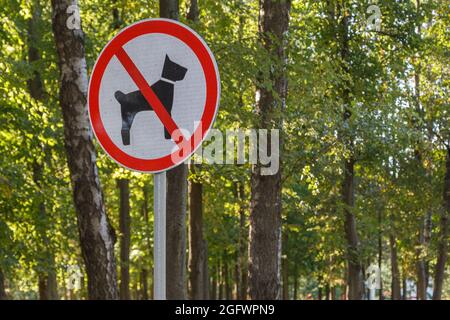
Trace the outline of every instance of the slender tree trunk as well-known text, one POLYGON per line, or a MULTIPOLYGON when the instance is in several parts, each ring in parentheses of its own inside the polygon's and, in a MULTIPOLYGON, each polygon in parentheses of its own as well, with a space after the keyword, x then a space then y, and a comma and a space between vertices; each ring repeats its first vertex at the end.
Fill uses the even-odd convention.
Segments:
POLYGON ((336 300, 337 296, 337 294, 336 290, 337 290, 336 286, 333 286, 331 289, 331 300, 336 300))
POLYGON ((5 283, 5 277, 3 272, 0 268, 0 300, 7 300, 6 288, 5 283))
MULTIPOLYGON (((149 196, 149 190, 147 185, 145 184, 142 189, 143 197, 143 201, 141 207, 141 213, 144 220, 145 226, 145 236, 146 246, 149 251, 149 256, 152 257, 153 255, 151 237, 151 233, 148 214, 149 196)), ((148 278, 152 278, 152 272, 149 272, 149 269, 145 266, 148 261, 144 261, 144 266, 141 271, 142 287, 142 300, 148 300, 149 298, 148 278)), ((149 293, 151 298, 153 293, 153 288, 150 288, 151 292, 149 293)), ((151 283, 153 284, 153 279, 151 283)))
POLYGON ((172 299, 177 300, 186 298, 186 232, 186 206, 187 184, 187 169, 186 165, 183 164, 167 172, 167 200, 166 205, 167 225, 166 272, 167 279, 171 279, 166 283, 167 293, 167 299, 172 299))
MULTIPOLYGON (((189 226, 190 237, 189 239, 190 251, 189 249, 190 256, 189 263, 190 277, 191 299, 196 300, 207 299, 208 293, 207 287, 208 279, 206 274, 207 270, 206 241, 203 236, 203 187, 200 174, 201 168, 199 165, 192 164, 190 167, 193 178, 190 182, 190 196, 189 203, 190 207, 189 226)), ((187 16, 188 21, 194 23, 198 21, 199 17, 199 12, 197 0, 191 0, 189 4, 189 10, 187 16)))
POLYGON ((209 291, 209 277, 208 256, 208 244, 205 238, 204 241, 203 247, 204 251, 204 255, 205 259, 203 259, 203 277, 204 277, 203 282, 204 288, 203 286, 204 298, 205 300, 209 300, 210 298, 209 291))
POLYGON ((119 221, 120 235, 120 275, 121 273, 120 282, 120 300, 131 300, 130 291, 130 259, 129 257, 130 253, 131 229, 130 206, 130 200, 129 179, 118 179, 117 183, 120 195, 120 217, 119 221))
POLYGON ((92 139, 92 134, 86 109, 87 77, 84 43, 84 35, 81 28, 72 30, 67 27, 66 22, 69 16, 66 10, 70 5, 77 5, 77 0, 52 0, 52 22, 59 62, 59 68, 61 73, 60 92, 60 103, 63 115, 65 134, 65 144, 72 185, 75 208, 77 213, 81 247, 88 277, 88 290, 90 299, 118 299, 116 264, 114 253, 115 236, 106 214, 96 163, 96 154, 92 139))
POLYGON ((231 300, 231 288, 230 279, 229 264, 225 257, 223 263, 223 277, 225 292, 225 299, 227 300, 231 300))
MULTIPOLYGON (((284 256, 282 259, 282 291, 283 289, 282 295, 282 299, 285 300, 289 300, 289 275, 287 254, 286 249, 284 249, 284 256)), ((282 236, 282 243, 283 247, 287 249, 288 235, 287 231, 286 229, 282 236)))
POLYGON ((378 267, 380 271, 380 287, 379 300, 384 300, 383 289, 383 283, 381 278, 382 262, 382 255, 383 251, 382 240, 382 234, 383 236, 382 229, 382 222, 383 224, 382 216, 382 212, 380 209, 378 212, 378 261, 378 267))
POLYGON ((198 22, 199 18, 199 12, 198 1, 196 0, 190 0, 189 8, 187 16, 187 19, 192 22, 198 22))
POLYGON ((238 198, 240 202, 239 211, 239 219, 240 223, 239 234, 239 254, 238 261, 239 265, 240 283, 239 299, 245 300, 247 299, 248 281, 248 268, 247 264, 248 258, 248 243, 247 239, 248 233, 248 229, 246 225, 246 220, 247 222, 245 203, 246 203, 245 194, 244 184, 240 183, 238 187, 238 198))
MULTIPOLYGON (((428 263, 425 256, 424 250, 428 245, 430 237, 428 230, 429 223, 428 220, 429 212, 423 217, 423 223, 420 224, 419 231, 418 247, 416 253, 417 293, 417 300, 426 300, 426 293, 428 285, 427 279, 428 277, 428 263)), ((419 62, 416 55, 413 59, 418 64, 415 68, 414 81, 415 81, 414 90, 414 98, 417 117, 424 121, 421 99, 421 64, 419 59, 419 62)), ((414 151, 417 165, 421 172, 426 173, 423 164, 422 153, 419 140, 417 142, 414 151)), ((421 32, 422 27, 421 25, 421 21, 417 20, 417 35, 420 40, 422 35, 421 32)), ((421 5, 421 0, 416 0, 417 17, 420 17, 421 5)), ((418 120, 414 120, 417 132, 421 132, 420 126, 416 124, 418 120)))
POLYGON ((395 237, 393 233, 393 231, 392 230, 389 239, 390 243, 391 259, 391 273, 392 279, 391 286, 392 296, 392 300, 400 300, 401 298, 400 277, 400 273, 398 263, 397 245, 395 237))
POLYGON ((147 300, 149 299, 148 292, 148 270, 145 268, 144 267, 141 271, 140 275, 141 289, 141 300, 147 300))
POLYGON ((297 269, 295 269, 294 278, 294 287, 293 296, 293 300, 297 300, 298 298, 298 274, 297 269))
MULTIPOLYGON (((187 291, 186 284, 186 219, 187 185, 187 167, 184 163, 166 172, 167 178, 166 217, 167 224, 166 227, 167 233, 166 238, 166 277, 171 280, 166 282, 166 295, 167 299, 185 299, 187 291)), ((160 17, 167 18, 175 20, 179 19, 179 0, 159 0, 160 10, 160 17)))
MULTIPOLYGON (((359 242, 356 224, 356 218, 353 212, 355 191, 354 188, 354 181, 355 175, 354 171, 355 159, 353 153, 354 142, 351 133, 344 135, 344 143, 346 147, 352 154, 349 159, 344 159, 344 174, 341 191, 342 199, 344 206, 345 221, 344 222, 345 236, 347 244, 348 280, 348 299, 353 300, 359 300, 363 299, 364 293, 364 289, 362 273, 363 269, 360 261, 359 246, 359 242)), ((350 59, 349 36, 349 25, 350 15, 347 8, 341 8, 342 17, 341 21, 340 30, 342 42, 341 45, 341 59, 347 64, 342 67, 346 73, 349 73, 348 64, 350 59)), ((344 109, 343 120, 346 127, 352 115, 351 105, 350 85, 347 80, 342 89, 342 100, 344 104, 344 109)))
MULTIPOLYGON (((255 299, 281 299, 280 283, 281 251, 281 171, 271 175, 263 175, 261 171, 261 165, 257 164, 252 168, 251 183, 252 192, 251 197, 250 224, 249 267, 250 298, 255 299)), ((264 86, 256 88, 259 99, 256 104, 256 108, 258 127, 268 129, 280 129, 282 121, 281 116, 284 109, 287 92, 287 78, 284 65, 286 60, 285 44, 286 40, 284 36, 288 29, 291 0, 286 0, 260 0, 259 21, 260 40, 265 50, 277 61, 272 64, 270 81, 272 85, 271 90, 264 86)))
POLYGON ((224 298, 224 294, 223 296, 224 290, 223 273, 222 266, 222 262, 219 260, 217 268, 218 280, 218 298, 219 300, 223 300, 224 298))
POLYGON ((217 300, 217 293, 218 285, 217 287, 218 281, 218 271, 217 266, 214 266, 212 279, 211 290, 211 295, 210 295, 212 300, 217 300))
POLYGON ((407 281, 405 273, 405 270, 403 270, 402 283, 402 300, 407 300, 407 281))
POLYGON ((426 227, 427 223, 425 218, 424 222, 420 227, 419 232, 418 247, 416 251, 416 255, 417 259, 416 263, 417 283, 417 300, 426 300, 427 282, 427 273, 426 262, 423 251, 427 245, 426 227))
POLYGON ((190 226, 189 230, 190 236, 190 251, 189 268, 190 272, 189 276, 191 292, 191 299, 196 300, 205 299, 204 285, 203 281, 205 268, 204 267, 206 257, 204 256, 205 252, 203 234, 203 200, 202 195, 203 185, 199 180, 200 178, 198 174, 200 168, 194 168, 195 165, 191 165, 191 174, 193 177, 190 183, 189 203, 190 207, 190 213, 189 218, 190 226))
POLYGON ((240 300, 241 288, 241 275, 239 267, 239 258, 240 257, 236 256, 236 260, 234 272, 235 280, 234 278, 235 284, 234 290, 235 288, 235 294, 234 299, 236 300, 240 300))
POLYGON ((448 255, 448 233, 449 235, 448 227, 448 223, 450 212, 450 146, 447 146, 446 165, 446 171, 444 180, 443 203, 443 208, 441 209, 440 224, 440 230, 438 242, 438 249, 437 262, 435 267, 434 276, 434 283, 433 300, 441 300, 442 296, 442 292, 445 274, 445 266, 447 261, 448 255))

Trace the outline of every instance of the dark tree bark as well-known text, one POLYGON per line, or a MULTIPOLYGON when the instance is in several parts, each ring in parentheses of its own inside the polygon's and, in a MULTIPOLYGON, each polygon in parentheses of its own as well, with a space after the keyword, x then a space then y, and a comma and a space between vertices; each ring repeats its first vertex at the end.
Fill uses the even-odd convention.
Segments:
POLYGON ((199 18, 199 12, 198 1, 196 0, 190 0, 189 8, 187 16, 187 19, 192 22, 198 22, 199 18))
POLYGON ((405 270, 403 270, 402 283, 402 300, 407 300, 407 281, 405 273, 405 270))
MULTIPOLYGON (((429 210, 423 217, 423 223, 420 224, 418 242, 416 253, 417 295, 417 300, 427 300, 426 293, 428 285, 428 262, 423 252, 426 247, 428 247, 431 237, 431 214, 429 210)), ((424 121, 423 111, 421 101, 421 64, 419 60, 415 68, 414 81, 414 100, 416 112, 416 116, 424 121)), ((416 141, 414 148, 415 158, 417 164, 418 172, 426 175, 426 171, 423 165, 422 150, 421 151, 420 141, 416 141)), ((419 18, 416 22, 417 26, 417 35, 420 40, 422 37, 422 23, 419 18)), ((416 0, 417 17, 420 18, 421 0, 416 0)), ((418 132, 423 131, 418 124, 417 119, 413 119, 413 124, 418 132)), ((413 57, 413 61, 417 63, 417 56, 413 57)))
POLYGON ((190 226, 189 230, 190 236, 189 242, 190 248, 189 270, 190 272, 189 276, 191 293, 191 299, 196 300, 200 300, 205 299, 205 294, 204 290, 205 286, 204 281, 205 277, 204 273, 205 269, 204 266, 206 258, 205 254, 206 252, 204 246, 205 242, 203 238, 203 196, 202 194, 203 186, 199 179, 198 173, 200 169, 198 166, 196 169, 195 165, 191 165, 191 173, 193 177, 190 183, 189 203, 190 207, 190 211, 189 220, 190 226))
POLYGON ((419 235, 418 244, 416 252, 417 261, 416 262, 417 284, 417 300, 427 300, 428 276, 428 262, 426 258, 423 253, 424 249, 429 246, 431 239, 431 214, 429 211, 425 216, 424 220, 419 229, 419 235))
POLYGON ((217 298, 218 280, 218 271, 217 266, 214 266, 213 271, 213 273, 211 281, 211 290, 210 299, 212 300, 216 300, 217 298))
MULTIPOLYGON (((167 299, 185 299, 187 291, 186 284, 186 217, 187 195, 187 167, 184 163, 166 172, 167 178, 166 217, 166 228, 167 232, 166 239, 166 277, 171 280, 166 282, 166 295, 167 299)), ((179 0, 159 0, 160 10, 160 17, 167 18, 175 20, 179 19, 179 0)))
POLYGON ((294 274, 294 282, 293 286, 294 284, 293 296, 293 300, 297 300, 298 298, 298 273, 297 269, 295 269, 294 274))
POLYGON ((443 208, 441 209, 440 224, 440 230, 438 242, 438 256, 437 261, 434 272, 434 283, 433 300, 441 300, 442 296, 442 292, 445 274, 445 266, 447 261, 448 255, 448 223, 450 212, 450 146, 447 146, 446 165, 446 171, 444 180, 443 201, 443 208))
MULTIPOLYGON (((57 300, 58 296, 54 257, 53 253, 49 251, 51 247, 49 238, 48 238, 46 225, 48 224, 45 204, 42 195, 42 184, 44 168, 44 160, 38 159, 33 162, 33 179, 36 186, 39 204, 37 204, 38 216, 42 223, 37 223, 37 230, 42 241, 42 246, 40 254, 43 258, 38 262, 39 266, 38 278, 39 300, 57 300), (41 261, 45 261, 44 265, 41 261), (47 272, 43 271, 47 268, 47 272)), ((39 51, 36 44, 40 37, 38 24, 41 18, 41 9, 39 1, 34 1, 32 17, 28 22, 28 62, 31 64, 35 63, 41 59, 39 51)), ((34 70, 32 78, 27 81, 30 96, 37 101, 45 102, 45 94, 43 82, 39 71, 34 70)), ((45 146, 41 143, 39 143, 40 152, 45 152, 45 146)))
POLYGON ((113 18, 112 25, 112 29, 115 30, 120 29, 121 25, 122 27, 123 22, 121 19, 119 10, 118 5, 118 1, 116 0, 114 0, 113 4, 112 13, 113 18))
MULTIPOLYGON (((191 299, 196 300, 207 299, 209 294, 207 270, 208 270, 207 259, 206 241, 203 236, 203 186, 198 173, 201 169, 201 167, 193 164, 191 166, 191 171, 193 178, 190 183, 190 199, 189 203, 190 207, 190 215, 189 220, 190 226, 189 230, 190 234, 190 257, 189 262, 191 295, 191 299)), ((197 0, 191 0, 187 17, 188 21, 194 23, 199 20, 199 10, 197 0)))
POLYGON ((167 223, 166 274, 168 280, 166 286, 167 290, 166 294, 168 299, 173 299, 177 300, 186 298, 186 212, 187 180, 187 166, 184 164, 181 165, 167 172, 167 196, 166 209, 167 223))
MULTIPOLYGON (((348 284, 348 299, 353 300, 360 300, 364 298, 363 269, 360 261, 359 246, 356 218, 353 212, 354 204, 355 189, 354 182, 355 178, 354 167, 356 161, 353 152, 354 140, 351 134, 344 134, 343 138, 345 147, 349 150, 351 154, 349 158, 344 160, 344 173, 341 191, 342 201, 344 205, 344 213, 345 217, 344 224, 345 236, 347 244, 348 284)), ((342 18, 339 31, 341 42, 340 51, 341 58, 344 63, 343 69, 345 73, 349 73, 348 65, 350 65, 349 25, 350 17, 348 8, 340 8, 342 18)), ((352 115, 351 107, 350 84, 346 80, 341 91, 344 108, 344 112, 343 117, 344 127, 348 127, 349 121, 352 115)))
MULTIPOLYGON (((149 222, 148 212, 149 198, 149 193, 148 186, 144 185, 142 190, 143 192, 143 202, 141 208, 141 213, 143 217, 145 224, 145 234, 146 246, 149 251, 149 256, 152 257, 153 253, 151 246, 152 246, 151 239, 151 232, 149 222)), ((149 291, 148 284, 148 278, 152 275, 147 267, 143 267, 141 271, 141 278, 142 300, 148 300, 149 298, 148 289, 149 291)), ((150 291, 151 298, 153 293, 153 288, 150 288, 151 292, 150 291)), ((153 284, 153 280, 151 283, 153 284)))
POLYGON ((328 281, 325 288, 325 300, 330 300, 331 298, 331 294, 330 285, 328 281))
POLYGON ((160 17, 165 18, 176 20, 179 20, 179 1, 177 0, 160 0, 159 3, 160 8, 159 9, 160 17))
POLYGON ((227 300, 231 300, 231 289, 232 287, 230 281, 230 275, 229 264, 224 255, 224 260, 222 265, 223 267, 223 277, 225 293, 225 299, 227 300))
POLYGON ((141 300, 147 300, 149 299, 148 292, 148 270, 144 268, 141 271, 140 276, 140 280, 141 296, 141 300))
POLYGON ((0 268, 0 300, 7 300, 8 296, 7 298, 5 283, 5 277, 3 272, 0 268))
POLYGON ((66 27, 66 22, 69 17, 66 11, 69 6, 78 4, 76 0, 52 0, 52 24, 59 61, 59 67, 61 75, 60 86, 60 104, 62 109, 64 124, 65 145, 73 192, 74 203, 77 214, 82 255, 85 263, 88 279, 88 293, 89 299, 118 299, 116 264, 114 252, 115 235, 106 214, 96 163, 96 154, 92 139, 92 131, 90 127, 86 108, 87 78, 84 43, 84 34, 81 28, 72 30, 66 27))
POLYGON ((120 217, 119 221, 120 235, 120 272, 121 276, 120 281, 120 300, 131 300, 129 284, 130 286, 130 257, 129 259, 130 251, 131 231, 130 204, 130 200, 129 179, 118 179, 117 183, 120 195, 120 211, 119 215, 120 217))
MULTIPOLYGON (((289 300, 289 275, 287 254, 286 249, 284 249, 284 256, 282 259, 282 291, 283 289, 282 295, 282 299, 285 300, 289 300)), ((283 234, 282 245, 284 248, 287 248, 288 236, 287 230, 285 230, 283 234)))
MULTIPOLYGON (((381 274, 382 266, 382 255, 383 251, 382 240, 383 233, 382 228, 383 219, 381 210, 379 210, 378 213, 378 263, 378 267, 381 274)), ((381 277, 380 278, 380 287, 379 300, 384 300, 383 289, 383 283, 381 277)))
MULTIPOLYGON (((251 181, 250 237, 249 252, 249 268, 250 298, 255 299, 281 299, 280 287, 281 245, 281 168, 275 175, 262 175, 261 165, 257 164, 252 168, 251 181)), ((261 43, 267 52, 276 60, 272 65, 270 80, 272 86, 271 90, 262 85, 257 88, 259 99, 256 104, 257 122, 258 127, 268 129, 276 128, 280 129, 282 121, 281 115, 285 107, 285 101, 287 94, 287 78, 284 64, 286 60, 285 41, 284 36, 288 29, 291 1, 287 0, 260 0, 259 33, 261 43)))
POLYGON ((218 281, 218 298, 219 300, 223 300, 224 298, 224 280, 223 282, 224 277, 222 267, 222 261, 220 260, 219 259, 217 267, 218 281))
POLYGON ((245 204, 245 191, 243 183, 239 183, 235 186, 236 190, 235 195, 239 202, 239 237, 237 267, 238 265, 238 278, 239 282, 238 289, 238 299, 245 300, 247 299, 248 281, 248 270, 247 265, 248 247, 248 243, 247 239, 248 235, 248 229, 246 225, 246 221, 247 219, 245 211, 246 211, 245 204))
POLYGON ((392 230, 389 238, 391 257, 391 274, 392 278, 391 285, 392 300, 400 300, 401 298, 401 293, 400 282, 401 282, 399 269, 398 262, 397 245, 395 237, 393 233, 393 231, 392 230))
POLYGON ((205 238, 204 241, 203 247, 204 251, 203 268, 203 287, 204 297, 205 301, 210 299, 209 290, 209 276, 208 255, 208 244, 205 238))

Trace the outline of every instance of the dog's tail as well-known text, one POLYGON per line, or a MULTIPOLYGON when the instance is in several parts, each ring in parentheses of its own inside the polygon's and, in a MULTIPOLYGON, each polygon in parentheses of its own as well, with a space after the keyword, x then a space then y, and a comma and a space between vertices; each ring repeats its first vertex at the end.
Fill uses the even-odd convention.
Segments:
POLYGON ((125 97, 125 94, 124 93, 120 91, 116 91, 114 95, 116 99, 119 103, 122 103, 125 97))

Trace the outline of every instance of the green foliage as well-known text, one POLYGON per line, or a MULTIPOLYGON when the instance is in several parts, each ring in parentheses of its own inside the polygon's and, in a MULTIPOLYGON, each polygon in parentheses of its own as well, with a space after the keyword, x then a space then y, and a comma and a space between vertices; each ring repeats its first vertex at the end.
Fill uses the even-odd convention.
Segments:
MULTIPOLYGON (((356 158, 355 205, 352 209, 357 218, 361 247, 361 261, 365 267, 377 261, 379 234, 382 238, 383 261, 389 261, 389 234, 395 234, 403 278, 414 278, 418 233, 425 215, 432 212, 432 242, 422 250, 424 258, 431 266, 435 264, 439 213, 442 208, 442 188, 445 171, 445 145, 450 143, 450 108, 450 9, 446 1, 424 1, 418 12, 414 1, 378 0, 382 15, 382 28, 380 32, 368 30, 366 25, 368 1, 343 1, 350 10, 350 58, 344 62, 339 51, 341 37, 334 31, 341 18, 330 19, 327 1, 293 1, 289 31, 286 35, 288 58, 287 68, 289 88, 282 129, 283 233, 288 235, 281 251, 287 260, 291 287, 295 277, 300 279, 301 297, 326 286, 341 288, 345 283, 346 264, 342 201, 340 195, 344 159, 356 158), (341 121, 345 107, 341 91, 350 90, 352 116, 349 122, 341 121), (415 77, 420 74, 420 97, 416 93, 415 77), (351 149, 346 142, 349 137, 355 142, 351 149), (417 161, 417 149, 422 157, 417 161)), ((49 1, 2 0, 0 16, 0 109, 0 267, 8 280, 9 293, 15 298, 37 298, 37 274, 56 269, 61 295, 69 296, 66 280, 71 265, 83 266, 78 240, 78 232, 64 147, 63 123, 57 96, 59 75, 51 24, 51 10, 49 1), (37 39, 34 45, 39 51, 41 59, 28 63, 28 24, 40 1, 41 16, 36 26, 37 39), (44 99, 38 100, 31 98, 27 82, 40 73, 44 88, 44 99), (36 165, 42 168, 41 177, 36 181, 36 165)), ((272 90, 271 72, 280 64, 259 45, 258 24, 258 1, 234 0, 221 1, 199 0, 200 18, 195 24, 186 20, 187 2, 181 1, 180 19, 203 36, 215 55, 220 69, 222 93, 220 110, 215 127, 222 130, 254 127, 256 87, 272 90)), ((240 237, 239 216, 241 209, 248 215, 251 194, 249 165, 233 166, 203 165, 200 172, 190 177, 204 184, 204 227, 211 275, 219 261, 235 265, 240 237), (237 184, 244 184, 244 200, 237 197, 237 184)), ((130 178, 132 230, 131 271, 133 288, 139 287, 140 272, 144 268, 151 270, 153 241, 152 180, 149 175, 128 172, 109 159, 98 147, 99 170, 108 213, 114 227, 118 230, 119 196, 115 179, 130 178), (149 211, 148 220, 144 212, 145 206, 149 211)), ((138 20, 158 16, 158 0, 82 0, 79 5, 85 34, 87 65, 90 72, 101 49, 123 27, 138 20), (114 20, 113 9, 118 11, 118 20, 114 20)), ((87 297, 84 287, 69 294, 79 298, 87 297)))

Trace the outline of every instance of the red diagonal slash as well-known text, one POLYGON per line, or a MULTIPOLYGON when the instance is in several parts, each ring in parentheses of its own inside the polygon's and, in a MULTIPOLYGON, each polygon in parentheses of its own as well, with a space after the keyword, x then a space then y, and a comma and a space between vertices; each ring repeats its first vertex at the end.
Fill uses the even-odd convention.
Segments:
POLYGON ((176 143, 179 144, 183 141, 183 137, 181 131, 177 131, 181 134, 177 135, 178 141, 175 141, 175 136, 174 134, 179 128, 165 108, 157 96, 147 82, 137 67, 123 48, 120 48, 115 54, 125 69, 137 86, 147 101, 164 126, 168 131, 176 143))

